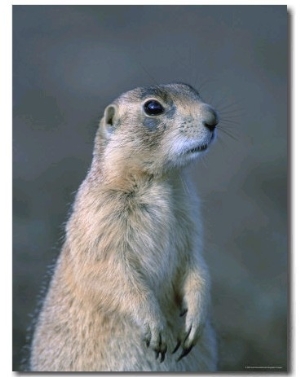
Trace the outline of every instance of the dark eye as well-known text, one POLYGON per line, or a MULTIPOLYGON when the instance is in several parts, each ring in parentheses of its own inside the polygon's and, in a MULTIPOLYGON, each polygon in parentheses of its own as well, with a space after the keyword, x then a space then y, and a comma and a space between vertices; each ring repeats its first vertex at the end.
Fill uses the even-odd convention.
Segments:
POLYGON ((164 108, 163 107, 158 101, 154 100, 148 100, 144 105, 144 110, 147 115, 151 115, 153 116, 162 114, 164 112, 164 108))

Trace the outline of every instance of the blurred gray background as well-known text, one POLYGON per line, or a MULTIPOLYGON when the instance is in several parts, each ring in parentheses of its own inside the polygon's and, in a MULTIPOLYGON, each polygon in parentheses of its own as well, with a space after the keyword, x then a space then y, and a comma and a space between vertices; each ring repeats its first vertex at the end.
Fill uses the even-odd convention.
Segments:
POLYGON ((14 251, 13 258, 14 370, 19 370, 26 338, 26 330, 30 324, 48 268, 58 255, 64 232, 63 228, 76 190, 83 179, 91 161, 93 141, 98 121, 106 105, 121 93, 137 86, 183 81, 197 87, 205 100, 217 108, 221 117, 219 137, 205 158, 191 167, 202 201, 202 210, 205 223, 205 256, 211 270, 213 322, 218 335, 221 371, 253 371, 249 367, 281 367, 281 372, 287 368, 288 240, 287 193, 288 135, 287 112, 288 18, 286 6, 13 6, 13 13, 13 106, 14 116, 13 135, 14 251))

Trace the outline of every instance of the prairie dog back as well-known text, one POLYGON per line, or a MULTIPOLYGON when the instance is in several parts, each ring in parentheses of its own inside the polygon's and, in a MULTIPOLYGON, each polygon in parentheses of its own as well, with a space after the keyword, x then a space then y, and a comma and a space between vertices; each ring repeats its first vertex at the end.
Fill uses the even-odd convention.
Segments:
POLYGON ((194 187, 183 167, 206 152, 215 136, 218 117, 214 109, 203 101, 197 91, 189 85, 179 83, 134 89, 123 94, 105 109, 97 131, 91 167, 76 196, 71 215, 66 226, 66 237, 38 320, 33 338, 30 363, 32 371, 185 371, 201 372, 216 370, 217 358, 215 335, 210 323, 209 307, 210 299, 210 278, 202 253, 202 233, 198 199, 194 187))

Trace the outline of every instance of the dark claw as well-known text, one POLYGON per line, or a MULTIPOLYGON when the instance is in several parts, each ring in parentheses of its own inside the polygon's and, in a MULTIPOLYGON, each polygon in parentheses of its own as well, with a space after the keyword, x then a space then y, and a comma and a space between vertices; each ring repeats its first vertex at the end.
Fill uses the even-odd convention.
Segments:
POLYGON ((188 349, 183 349, 182 353, 178 359, 177 358, 177 362, 178 362, 184 357, 192 350, 193 346, 193 345, 187 348, 188 349))
POLYGON ((148 332, 147 337, 145 340, 146 346, 149 347, 151 340, 151 333, 149 333, 148 332))
POLYGON ((176 345, 172 353, 172 354, 176 353, 179 348, 181 344, 181 342, 182 341, 178 340, 176 345))
POLYGON ((180 317, 182 317, 187 313, 188 309, 183 309, 180 314, 180 317))
POLYGON ((192 327, 191 325, 187 333, 183 342, 184 343, 187 339, 189 336, 192 329, 192 327))
POLYGON ((165 359, 165 352, 161 352, 161 358, 160 363, 162 363, 165 359))

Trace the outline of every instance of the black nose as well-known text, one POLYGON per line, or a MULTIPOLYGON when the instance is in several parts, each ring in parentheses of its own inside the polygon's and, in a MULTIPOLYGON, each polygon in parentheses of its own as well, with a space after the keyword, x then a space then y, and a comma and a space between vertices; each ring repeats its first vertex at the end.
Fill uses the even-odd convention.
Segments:
POLYGON ((211 108, 210 107, 208 114, 206 114, 206 119, 204 119, 203 123, 205 127, 206 127, 212 132, 214 131, 217 125, 219 120, 218 117, 217 113, 211 108))
POLYGON ((205 128, 206 127, 212 132, 215 130, 217 123, 213 124, 210 124, 204 123, 205 128))

